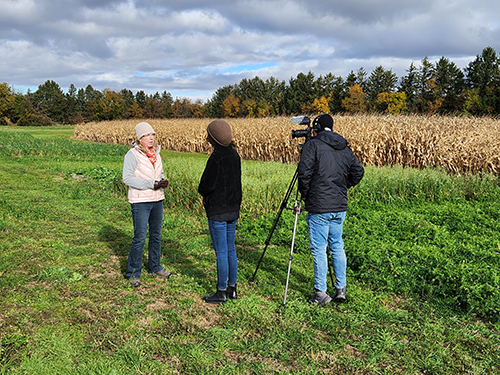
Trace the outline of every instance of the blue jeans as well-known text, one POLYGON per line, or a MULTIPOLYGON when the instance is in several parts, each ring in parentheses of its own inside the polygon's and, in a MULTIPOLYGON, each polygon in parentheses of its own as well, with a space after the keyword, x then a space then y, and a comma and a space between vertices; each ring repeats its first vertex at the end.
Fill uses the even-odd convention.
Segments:
POLYGON ((343 225, 346 215, 346 211, 342 212, 318 214, 308 213, 306 220, 308 227, 310 246, 310 250, 313 257, 314 269, 314 288, 323 292, 327 291, 326 277, 327 279, 328 266, 327 245, 329 245, 332 258, 335 277, 335 288, 341 288, 346 286, 346 273, 347 261, 342 237, 343 225))
POLYGON ((141 274, 143 249, 145 244, 149 225, 148 262, 149 273, 159 272, 163 269, 160 263, 161 251, 161 236, 163 212, 163 200, 156 202, 134 203, 131 206, 134 229, 134 237, 131 244, 128 259, 127 268, 125 276, 128 279, 132 277, 139 278, 141 274))
POLYGON ((213 246, 216 254, 217 270, 217 289, 222 290, 226 290, 228 285, 236 285, 237 279, 237 267, 238 269, 237 257, 235 247, 235 233, 237 220, 225 222, 208 219, 208 224, 213 246))

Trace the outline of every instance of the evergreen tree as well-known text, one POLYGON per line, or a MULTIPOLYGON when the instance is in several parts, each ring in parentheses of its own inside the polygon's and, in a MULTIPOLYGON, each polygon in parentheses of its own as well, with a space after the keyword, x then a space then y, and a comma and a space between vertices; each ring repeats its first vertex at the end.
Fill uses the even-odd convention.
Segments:
POLYGON ((285 92, 284 97, 284 102, 283 106, 285 114, 289 115, 308 114, 311 110, 311 106, 315 98, 315 75, 310 71, 306 76, 304 73, 299 73, 295 79, 293 78, 290 79, 288 88, 285 92))
POLYGON ((40 85, 34 93, 30 95, 30 100, 36 110, 39 114, 47 117, 57 123, 65 123, 66 121, 65 115, 67 110, 65 97, 59 85, 52 80, 47 80, 44 84, 40 85))
POLYGON ((168 118, 172 117, 173 113, 173 109, 172 108, 174 100, 170 92, 164 91, 161 96, 160 100, 162 104, 162 112, 160 117, 163 118, 168 118))
POLYGON ((379 94, 384 93, 390 94, 396 91, 396 84, 398 80, 397 75, 390 70, 386 70, 381 66, 377 66, 372 72, 369 77, 367 81, 366 88, 366 94, 369 106, 371 107, 374 106, 379 94))
POLYGON ((416 107, 416 104, 419 93, 419 86, 418 84, 421 80, 419 72, 417 67, 415 67, 413 61, 410 66, 407 70, 408 74, 401 78, 399 91, 405 93, 407 102, 408 109, 411 111, 416 107))
POLYGON ((456 113, 461 111, 463 106, 463 94, 465 90, 465 85, 464 74, 456 64, 443 56, 435 65, 434 72, 437 92, 436 93, 438 100, 442 100, 442 104, 440 110, 443 113, 456 113))
POLYGON ((480 110, 482 114, 500 113, 500 60, 494 49, 490 47, 487 47, 483 50, 481 55, 477 55, 475 60, 469 63, 465 70, 466 74, 466 80, 469 88, 477 90, 480 100, 480 110))
MULTIPOLYGON (((137 113, 137 108, 139 107, 136 103, 135 101, 135 97, 132 91, 125 88, 119 92, 124 110, 124 112, 123 116, 125 119, 134 118, 137 113), (137 105, 135 107, 134 104, 136 104, 137 105)), ((141 112, 141 117, 142 115, 142 110, 141 112)))

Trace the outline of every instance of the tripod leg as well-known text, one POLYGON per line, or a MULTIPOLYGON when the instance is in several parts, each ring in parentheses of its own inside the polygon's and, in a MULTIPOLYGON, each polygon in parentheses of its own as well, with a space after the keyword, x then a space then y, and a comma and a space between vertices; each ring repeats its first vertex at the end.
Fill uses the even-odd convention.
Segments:
POLYGON ((281 204, 280 208, 275 218, 271 229, 265 242, 265 247, 258 262, 255 270, 253 276, 249 280, 250 284, 254 281, 258 270, 263 259, 266 251, 270 242, 272 236, 276 228, 283 211, 286 207, 290 196, 293 190, 293 188, 298 178, 298 168, 296 170, 283 200, 281 204))
POLYGON ((290 251, 289 260, 285 290, 284 298, 282 307, 286 307, 287 290, 288 290, 289 281, 291 269, 291 265, 293 258, 294 241, 295 241, 296 232, 298 217, 300 213, 300 207, 295 207, 294 210, 295 218, 291 246, 290 251))

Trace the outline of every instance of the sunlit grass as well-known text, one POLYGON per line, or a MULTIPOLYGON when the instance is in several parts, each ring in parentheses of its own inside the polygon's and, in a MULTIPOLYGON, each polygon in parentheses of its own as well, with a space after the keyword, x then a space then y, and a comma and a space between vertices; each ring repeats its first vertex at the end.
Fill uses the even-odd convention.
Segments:
POLYGON ((440 170, 367 167, 363 182, 350 192, 350 208, 345 226, 345 238, 348 261, 348 303, 319 308, 306 302, 312 290, 313 273, 303 213, 299 217, 298 236, 294 253, 286 308, 282 308, 293 217, 292 212, 285 210, 253 284, 249 283, 277 210, 295 170, 295 164, 243 162, 244 202, 236 240, 239 264, 239 299, 218 307, 204 303, 201 296, 214 291, 216 278, 215 259, 203 210, 195 189, 208 155, 162 152, 167 174, 171 182, 167 191, 162 248, 162 263, 177 275, 166 281, 144 274, 142 287, 132 291, 123 276, 133 231, 130 209, 120 182, 125 146, 96 144, 80 148, 68 140, 46 142, 43 136, 31 140, 28 133, 22 133, 32 152, 14 137, 1 137, 5 149, 21 151, 0 155, 0 374, 35 374, 306 373, 499 374, 500 341, 498 317, 499 258, 498 247, 500 242, 498 186, 494 176, 451 176, 440 170))

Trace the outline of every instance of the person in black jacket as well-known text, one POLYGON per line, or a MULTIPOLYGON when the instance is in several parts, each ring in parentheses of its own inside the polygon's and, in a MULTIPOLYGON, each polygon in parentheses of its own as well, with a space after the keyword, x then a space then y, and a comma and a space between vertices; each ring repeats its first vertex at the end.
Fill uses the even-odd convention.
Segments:
POLYGON ((204 207, 208 218, 208 224, 213 246, 216 254, 217 272, 217 292, 210 296, 203 296, 206 303, 223 303, 230 299, 237 299, 236 289, 238 265, 235 247, 235 232, 242 199, 241 168, 241 162, 239 154, 233 147, 231 128, 224 120, 214 120, 207 127, 207 139, 215 149, 209 158, 199 183, 198 192, 202 195, 204 207))
POLYGON ((333 300, 337 302, 344 302, 346 298, 346 271, 347 263, 342 236, 343 224, 348 206, 347 199, 347 190, 360 182, 364 174, 364 169, 352 152, 346 140, 340 135, 332 131, 333 127, 333 118, 328 114, 322 113, 313 120, 313 138, 304 144, 298 166, 298 188, 305 203, 305 209, 308 213, 306 219, 308 227, 310 246, 314 267, 314 293, 309 302, 324 306, 333 300), (336 279, 335 284, 336 291, 333 297, 328 294, 326 280, 328 265, 327 245, 329 245, 336 279))

